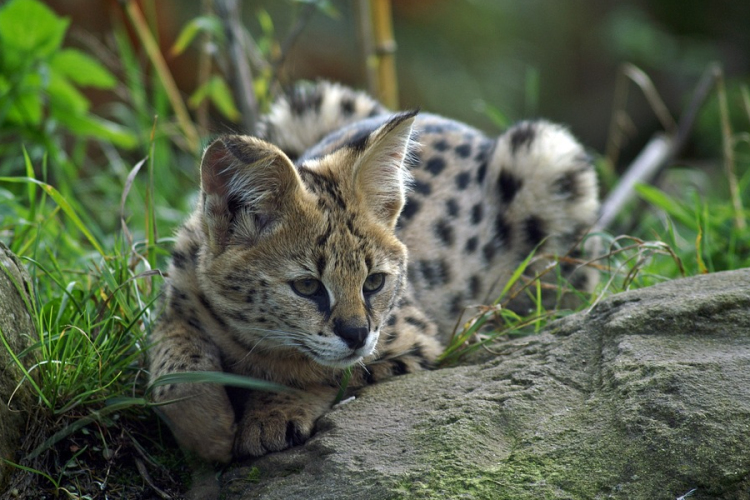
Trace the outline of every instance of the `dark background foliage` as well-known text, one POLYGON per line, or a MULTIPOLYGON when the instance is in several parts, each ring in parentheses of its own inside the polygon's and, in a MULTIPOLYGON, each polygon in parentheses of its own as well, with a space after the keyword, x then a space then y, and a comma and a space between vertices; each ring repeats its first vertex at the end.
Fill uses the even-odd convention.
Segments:
MULTIPOLYGON (((454 117, 489 130, 497 129, 484 110, 487 104, 498 110, 509 122, 538 115, 569 124, 577 135, 592 149, 603 152, 612 110, 614 84, 620 63, 631 61, 650 76, 673 114, 678 117, 701 73, 711 61, 720 61, 730 82, 747 81, 750 74, 750 3, 738 1, 664 0, 651 1, 581 0, 572 1, 452 0, 397 0, 393 2, 395 38, 398 44, 397 62, 401 107, 416 107, 454 117)), ((352 1, 331 1, 339 15, 333 17, 316 13, 287 57, 280 78, 286 83, 302 78, 327 78, 363 88, 365 84, 364 62, 359 51, 352 1)), ((47 2, 60 14, 72 17, 73 30, 90 32, 103 41, 121 15, 116 0, 54 0, 47 2)), ((159 39, 166 54, 182 26, 201 12, 201 1, 161 0, 151 7, 157 14, 159 39)), ((242 1, 244 22, 257 37, 262 31, 258 13, 265 10, 273 21, 276 36, 283 37, 301 6, 285 0, 242 1)), ((632 91, 628 110, 635 127, 625 157, 634 155, 660 125, 642 96, 632 91)), ((717 118, 710 103, 700 123, 701 138, 691 142, 690 154, 714 154, 718 138, 717 118)), ((196 44, 188 52, 168 60, 182 91, 189 95, 195 88, 196 44)), ((231 125, 216 123, 213 128, 218 132, 231 125)))

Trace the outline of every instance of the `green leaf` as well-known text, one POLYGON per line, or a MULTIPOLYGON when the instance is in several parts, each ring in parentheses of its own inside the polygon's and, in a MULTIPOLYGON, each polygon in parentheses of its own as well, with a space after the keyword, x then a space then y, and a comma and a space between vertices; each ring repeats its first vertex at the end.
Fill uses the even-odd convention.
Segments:
POLYGON ((47 86, 47 91, 49 98, 49 105, 51 114, 59 119, 71 115, 83 115, 87 113, 90 105, 88 99, 68 81, 66 77, 56 71, 52 70, 50 74, 49 82, 47 86))
POLYGON ((108 70, 97 61, 84 53, 74 49, 64 49, 54 55, 50 63, 52 68, 57 72, 79 85, 106 89, 113 88, 116 84, 116 79, 108 70))
POLYGON ((20 67, 30 58, 43 59, 48 57, 60 47, 69 23, 68 19, 60 18, 47 6, 36 0, 11 0, 0 9, 0 37, 2 41, 0 45, 6 71, 20 67))
POLYGON ((669 215, 687 227, 695 230, 699 229, 694 217, 680 202, 672 198, 664 192, 655 187, 644 184, 639 184, 635 186, 636 192, 646 201, 654 206, 663 210, 669 215))
POLYGON ((41 123, 43 114, 43 100, 41 95, 42 87, 42 77, 37 73, 31 73, 23 76, 15 87, 0 75, 0 123, 7 121, 15 124, 36 126, 41 123))
POLYGON ((220 20, 214 16, 200 16, 193 19, 186 24, 180 33, 170 51, 175 56, 180 55, 200 32, 208 32, 215 38, 224 41, 224 32, 220 20))
POLYGON ((231 91, 223 79, 217 75, 214 75, 194 92, 189 99, 188 103, 193 109, 197 108, 204 99, 208 98, 225 117, 233 121, 238 121, 240 114, 235 105, 231 91))
POLYGON ((135 147, 138 143, 137 136, 128 129, 116 123, 92 115, 56 114, 55 117, 72 132, 83 135, 108 141, 117 146, 122 147, 127 149, 135 147))

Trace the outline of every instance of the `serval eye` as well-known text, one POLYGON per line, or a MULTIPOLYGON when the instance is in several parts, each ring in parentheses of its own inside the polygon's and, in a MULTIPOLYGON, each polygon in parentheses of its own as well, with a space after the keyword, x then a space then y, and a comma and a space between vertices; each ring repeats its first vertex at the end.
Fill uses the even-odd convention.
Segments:
POLYGON ((383 286, 385 282, 385 273, 375 273, 368 276, 365 281, 363 285, 363 292, 369 294, 378 292, 383 286))
POLYGON ((299 295, 305 297, 310 297, 319 294, 322 289, 322 285, 320 281, 316 279, 310 278, 303 278, 291 282, 291 286, 294 291, 299 295))

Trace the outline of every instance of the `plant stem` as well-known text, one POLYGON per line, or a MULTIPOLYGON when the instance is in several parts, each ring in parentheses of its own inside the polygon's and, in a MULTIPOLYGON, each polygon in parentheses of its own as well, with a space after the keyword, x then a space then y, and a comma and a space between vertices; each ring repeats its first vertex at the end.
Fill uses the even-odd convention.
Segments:
POLYGON ((230 66, 232 70, 232 85, 241 116, 242 122, 246 133, 254 134, 258 112, 258 106, 254 86, 253 74, 248 61, 241 22, 240 3, 236 0, 217 0, 215 4, 216 11, 221 19, 226 36, 230 66))
POLYGON ((199 135, 192 122, 187 109, 165 60, 156 41, 147 24, 142 12, 135 1, 129 0, 125 5, 126 12, 135 29, 138 36, 145 49, 148 56, 155 68, 158 76, 166 91, 169 100, 175 113, 178 123, 184 134, 191 152, 197 153, 200 146, 199 135))

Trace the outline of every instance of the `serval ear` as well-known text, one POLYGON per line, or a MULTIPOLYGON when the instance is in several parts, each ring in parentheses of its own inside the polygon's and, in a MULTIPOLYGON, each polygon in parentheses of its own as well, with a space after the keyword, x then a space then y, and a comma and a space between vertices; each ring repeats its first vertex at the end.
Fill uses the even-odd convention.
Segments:
POLYGON ((372 210, 374 217, 388 228, 394 228, 405 202, 412 177, 408 169, 407 161, 412 140, 412 127, 417 110, 397 114, 371 134, 367 139, 363 150, 354 166, 354 182, 355 188, 367 207, 372 210))
POLYGON ((203 225, 212 250, 219 253, 230 243, 254 244, 265 234, 273 230, 284 215, 285 208, 303 188, 295 167, 289 159, 280 149, 255 137, 235 135, 220 137, 209 145, 204 153, 201 165, 201 190, 203 225))

